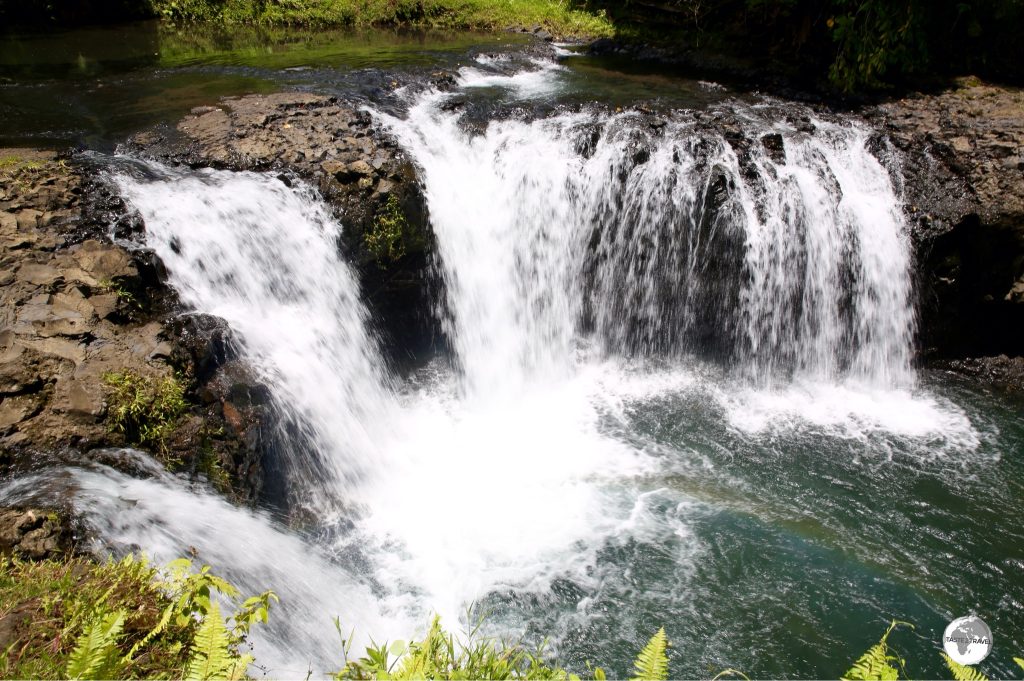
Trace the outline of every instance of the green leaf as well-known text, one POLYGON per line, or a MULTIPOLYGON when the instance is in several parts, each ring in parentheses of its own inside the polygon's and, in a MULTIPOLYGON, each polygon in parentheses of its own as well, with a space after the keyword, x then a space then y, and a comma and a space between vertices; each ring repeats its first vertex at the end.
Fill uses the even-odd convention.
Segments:
POLYGON ((970 666, 961 664, 956 662, 943 651, 941 655, 956 681, 988 681, 987 677, 979 671, 970 666))
POLYGON ((68 677, 74 679, 107 679, 116 676, 119 659, 117 642, 123 630, 126 611, 119 610, 102 617, 95 619, 84 634, 78 641, 69 659, 66 671, 68 677))
POLYGON ((234 655, 229 647, 230 642, 228 633, 217 602, 213 601, 196 634, 186 669, 185 678, 189 681, 225 680, 232 678, 236 669, 243 659, 234 655))
POLYGON ((664 628, 660 628, 639 654, 634 663, 634 674, 633 681, 665 681, 668 677, 668 659, 666 653, 668 642, 664 628))
POLYGON ((887 642, 888 637, 898 625, 908 623, 893 621, 879 642, 864 653, 842 677, 846 681, 894 681, 899 678, 899 669, 892 663, 898 663, 902 666, 902 660, 896 656, 890 654, 887 642))
POLYGON ((1013 659, 1015 663, 1017 663, 1023 670, 1024 668, 1024 658, 1016 657, 1013 658, 1013 659))

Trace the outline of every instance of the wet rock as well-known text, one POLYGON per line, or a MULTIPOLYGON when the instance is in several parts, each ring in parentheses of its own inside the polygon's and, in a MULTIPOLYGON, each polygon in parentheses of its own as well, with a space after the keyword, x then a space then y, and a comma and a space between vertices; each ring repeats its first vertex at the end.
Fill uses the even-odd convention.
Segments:
POLYGON ((770 159, 775 163, 784 164, 786 160, 786 155, 783 137, 780 133, 772 133, 761 137, 761 143, 770 159))
POLYGON ((916 95, 881 105, 865 113, 884 131, 902 160, 897 166, 905 189, 907 215, 912 226, 920 299, 920 331, 924 357, 932 359, 1007 355, 1011 357, 1024 355, 1024 298, 1020 293, 1024 275, 1024 170, 1011 160, 1024 146, 1024 91, 982 84, 975 79, 965 79, 954 89, 935 95, 916 95))
POLYGON ((1008 357, 1004 355, 992 357, 938 360, 933 363, 933 367, 970 377, 1011 392, 1024 393, 1024 357, 1008 357))
MULTIPOLYGON (((5 285, 0 288, 0 472, 8 475, 52 462, 79 464, 92 460, 84 453, 125 444, 123 436, 108 422, 108 374, 128 372, 157 383, 177 373, 186 387, 210 380, 230 356, 228 329, 221 319, 177 315, 177 300, 167 286, 162 264, 150 250, 128 250, 109 241, 110 225, 131 223, 141 227, 141 220, 101 181, 93 178, 91 165, 61 162, 51 154, 16 150, 33 161, 22 169, 0 172, 0 257, 5 285)), ((167 460, 184 469, 197 468, 206 455, 245 449, 245 442, 224 429, 219 407, 205 415, 197 391, 186 396, 194 402, 169 435, 167 460)), ((36 556, 50 550, 49 534, 37 533, 21 542, 25 552, 36 556)), ((253 486, 248 485, 236 498, 254 499, 253 486)), ((229 465, 223 478, 230 485, 238 481, 229 465)), ((261 473, 246 470, 245 476, 258 478, 261 473)), ((151 140, 168 140, 166 135, 152 135, 151 140)))
POLYGON ((211 315, 195 313, 187 313, 174 317, 169 324, 170 337, 174 342, 174 350, 171 357, 175 365, 194 377, 200 383, 204 383, 225 363, 236 356, 232 331, 225 320, 211 315))
POLYGON ((64 515, 55 509, 35 508, 0 508, 0 553, 36 560, 59 557, 68 553, 74 548, 76 532, 64 515))

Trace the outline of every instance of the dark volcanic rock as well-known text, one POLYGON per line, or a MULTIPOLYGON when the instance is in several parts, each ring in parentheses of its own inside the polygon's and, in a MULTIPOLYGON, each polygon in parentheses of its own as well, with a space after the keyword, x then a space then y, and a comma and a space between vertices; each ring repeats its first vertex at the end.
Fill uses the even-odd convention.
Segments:
POLYGON ((959 88, 938 95, 916 96, 883 105, 868 113, 888 135, 904 159, 901 165, 908 214, 911 219, 918 272, 921 344, 926 358, 973 357, 1004 354, 1015 357, 1024 354, 1024 92, 1017 89, 991 87, 972 80, 962 81, 959 88))
POLYGON ((1017 357, 1011 358, 1004 355, 993 357, 939 360, 933 363, 934 368, 950 371, 974 378, 1012 392, 1024 392, 1024 357, 1017 357))

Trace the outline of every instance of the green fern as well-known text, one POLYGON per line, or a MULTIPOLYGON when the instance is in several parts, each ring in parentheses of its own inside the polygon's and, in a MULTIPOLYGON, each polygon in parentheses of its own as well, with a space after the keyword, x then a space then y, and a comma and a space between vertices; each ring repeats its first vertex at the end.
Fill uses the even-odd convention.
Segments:
POLYGON ((123 630, 126 614, 122 609, 101 617, 97 617, 79 640, 69 659, 66 671, 67 677, 73 679, 105 679, 114 678, 117 674, 120 658, 117 642, 123 630))
POLYGON ((196 634, 186 669, 185 678, 190 681, 224 680, 233 679, 243 674, 248 663, 247 657, 239 657, 231 650, 229 633, 216 601, 212 601, 206 615, 203 619, 196 634))
POLYGON ((890 654, 887 641, 888 637, 899 624, 911 625, 903 622, 893 621, 888 629, 877 644, 864 653, 842 677, 843 681, 894 681, 899 678, 899 669, 892 663, 897 663, 902 667, 904 663, 902 659, 895 655, 890 654))
POLYGON ((987 677, 979 671, 970 666, 961 664, 955 661, 944 652, 941 655, 952 674, 955 681, 988 681, 987 677))
POLYGON ((664 628, 660 628, 656 634, 652 637, 637 657, 634 664, 634 674, 633 681, 665 681, 668 677, 668 659, 666 653, 668 642, 664 628))

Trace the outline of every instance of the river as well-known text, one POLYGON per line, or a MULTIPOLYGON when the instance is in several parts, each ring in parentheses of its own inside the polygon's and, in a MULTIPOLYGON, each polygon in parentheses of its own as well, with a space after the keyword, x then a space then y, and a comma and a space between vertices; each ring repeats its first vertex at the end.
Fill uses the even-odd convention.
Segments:
POLYGON ((74 487, 76 505, 109 550, 141 550, 162 561, 193 551, 248 592, 274 588, 282 601, 255 642, 255 654, 272 676, 297 676, 341 667, 334 615, 362 641, 412 637, 438 612, 453 629, 486 611, 485 632, 550 643, 563 664, 582 672, 588 661, 626 675, 632 655, 659 626, 667 628, 673 676, 699 678, 733 666, 753 677, 836 677, 897 618, 915 623, 897 639, 915 674, 938 677, 940 633, 952 618, 975 611, 993 628, 996 649, 985 667, 995 676, 1015 673, 1011 657, 1024 651, 1024 485, 1024 413, 1020 401, 915 365, 913 266, 898 184, 890 171, 901 162, 871 143, 872 131, 858 120, 633 64, 590 58, 566 47, 538 47, 517 36, 318 32, 171 33, 147 25, 0 41, 0 142, 89 149, 147 225, 143 244, 158 252, 184 305, 227 319, 282 412, 300 430, 282 470, 289 490, 318 520, 292 529, 272 511, 235 508, 211 491, 166 473, 142 479, 99 466, 45 470, 5 485, 7 500, 74 487), (399 373, 382 359, 373 315, 335 244, 343 229, 313 189, 266 175, 172 168, 115 153, 125 136, 229 95, 299 88, 358 101, 415 161, 429 209, 444 292, 438 303, 449 350, 399 373), (707 121, 727 112, 752 137, 785 140, 784 153, 757 145, 742 159, 707 121), (428 80, 439 68, 456 74, 453 87, 436 90, 428 80), (656 126, 630 110, 637 105, 660 116, 656 126))

